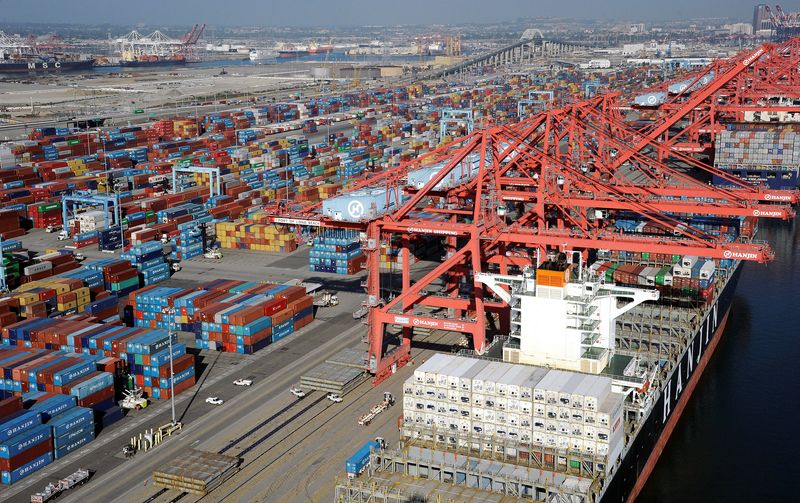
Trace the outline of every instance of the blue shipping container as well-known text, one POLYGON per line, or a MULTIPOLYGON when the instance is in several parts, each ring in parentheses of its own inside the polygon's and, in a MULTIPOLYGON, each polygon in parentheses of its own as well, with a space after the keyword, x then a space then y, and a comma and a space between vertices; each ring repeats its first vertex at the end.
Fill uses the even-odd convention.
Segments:
POLYGON ((45 425, 40 425, 30 429, 21 434, 14 437, 0 444, 0 458, 11 458, 24 451, 38 444, 51 438, 51 430, 49 426, 45 425))
POLYGON ((3 484, 10 485, 48 465, 53 461, 53 453, 49 451, 48 453, 15 470, 10 471, 2 471, 1 476, 3 484))

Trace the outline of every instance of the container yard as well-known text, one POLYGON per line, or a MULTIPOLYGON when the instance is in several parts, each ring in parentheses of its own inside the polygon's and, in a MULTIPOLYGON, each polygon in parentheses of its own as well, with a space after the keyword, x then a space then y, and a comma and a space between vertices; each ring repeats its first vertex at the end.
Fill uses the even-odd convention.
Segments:
MULTIPOLYGON (((763 221, 792 221, 798 196, 794 103, 774 97, 796 73, 778 59, 800 60, 796 40, 747 48, 709 64, 680 68, 585 64, 588 49, 540 35, 463 59, 449 80, 420 65, 390 78, 310 79, 310 66, 296 62, 217 75, 213 68, 194 67, 87 78, 76 75, 59 78, 29 106, 76 115, 81 105, 64 88, 75 84, 113 119, 90 127, 67 119, 6 125, 11 136, 0 142, 0 500, 20 502, 62 490, 64 501, 269 501, 406 502, 416 498, 473 501, 632 501, 640 496, 728 324, 737 284, 747 263, 768 264, 777 258, 772 244, 761 240, 763 221), (80 472, 82 485, 63 481, 80 472)), ((19 106, 38 85, 12 84, 0 102, 21 117, 19 106)), ((172 41, 187 52, 204 31, 197 25, 187 41, 172 41)))

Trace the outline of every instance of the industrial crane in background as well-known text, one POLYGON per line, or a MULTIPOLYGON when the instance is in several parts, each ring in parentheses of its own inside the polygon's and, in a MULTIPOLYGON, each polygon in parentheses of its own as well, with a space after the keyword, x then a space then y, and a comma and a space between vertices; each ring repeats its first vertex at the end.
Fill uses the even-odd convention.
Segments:
MULTIPOLYGON (((320 213, 320 203, 291 208, 292 218, 285 217, 285 208, 266 206, 275 223, 320 228, 350 228, 363 232, 362 248, 367 255, 366 305, 369 309, 369 343, 367 367, 378 383, 409 361, 414 327, 460 332, 471 337, 473 348, 480 354, 485 348, 489 323, 503 332, 509 329, 509 307, 475 278, 485 272, 504 274, 540 264, 552 252, 569 252, 585 263, 592 250, 600 249, 766 262, 774 258, 770 245, 743 237, 732 243, 692 225, 683 215, 792 219, 798 191, 769 190, 729 176, 693 156, 685 144, 695 142, 704 148, 724 121, 736 120, 773 93, 797 94, 797 39, 778 46, 767 45, 696 72, 686 86, 654 108, 655 121, 645 126, 627 123, 620 112, 630 104, 611 92, 539 112, 513 125, 491 127, 469 133, 401 166, 375 174, 353 184, 349 192, 368 187, 384 189, 387 203, 400 201, 392 210, 369 218, 338 221, 320 213), (445 253, 441 263, 415 282, 411 279, 409 242, 414 235, 443 240, 445 253), (381 298, 380 246, 400 238, 400 292, 392 298, 381 298), (646 234, 623 233, 610 224, 617 212, 631 213, 661 232, 646 234), (731 188, 713 187, 687 174, 691 169, 726 177, 731 188), (410 172, 435 167, 427 183, 417 187, 409 183, 410 172), (388 327, 401 327, 400 339, 394 350, 388 351, 388 327), (447 309, 447 317, 430 315, 430 308, 447 309), (713 77, 696 86, 713 71, 713 77)), ((786 106, 789 110, 800 113, 800 106, 786 106)))
MULTIPOLYGON (((711 150, 713 137, 723 130, 726 123, 743 122, 747 113, 797 112, 800 101, 800 39, 794 38, 777 45, 766 44, 753 51, 740 54, 732 58, 721 60, 645 91, 641 96, 632 98, 634 102, 641 103, 637 108, 655 113, 655 120, 638 132, 658 140, 658 157, 663 159, 677 151, 692 153, 703 153, 711 150)), ((626 160, 623 155, 617 162, 626 160)))
POLYGON ((137 60, 144 57, 165 58, 181 58, 185 60, 193 60, 197 58, 193 50, 204 31, 206 25, 195 24, 190 31, 180 39, 174 39, 157 30, 147 35, 143 35, 135 30, 113 41, 118 48, 123 60, 128 61, 137 60))

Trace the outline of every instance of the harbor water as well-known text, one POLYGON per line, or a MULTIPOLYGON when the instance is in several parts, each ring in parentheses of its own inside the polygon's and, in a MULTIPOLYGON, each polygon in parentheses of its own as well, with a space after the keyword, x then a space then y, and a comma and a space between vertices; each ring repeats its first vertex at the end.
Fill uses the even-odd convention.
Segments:
POLYGON ((797 392, 800 387, 800 374, 797 370, 800 359, 800 234, 797 223, 769 222, 761 221, 759 238, 770 241, 777 258, 769 265, 745 264, 724 335, 642 493, 638 501, 648 502, 786 501, 797 489, 797 428, 800 409, 797 392))

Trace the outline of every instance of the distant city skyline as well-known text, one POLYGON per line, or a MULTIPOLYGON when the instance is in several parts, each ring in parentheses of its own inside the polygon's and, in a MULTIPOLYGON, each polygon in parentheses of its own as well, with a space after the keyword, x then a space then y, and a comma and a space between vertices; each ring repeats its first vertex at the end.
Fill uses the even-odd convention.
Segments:
MULTIPOLYGON (((638 0, 561 0, 557 2, 534 0, 434 0, 353 0, 284 2, 247 0, 139 0, 134 2, 114 0, 35 0, 0 0, 0 10, 3 22, 78 23, 132 25, 136 24, 161 25, 190 24, 200 22, 215 25, 312 26, 335 25, 344 26, 417 24, 490 23, 515 20, 520 17, 555 17, 579 20, 594 19, 604 21, 665 21, 707 17, 727 17, 747 21, 752 19, 756 2, 749 0, 671 0, 667 2, 654 2, 638 0)), ((780 3, 785 11, 800 11, 800 0, 780 3)))

